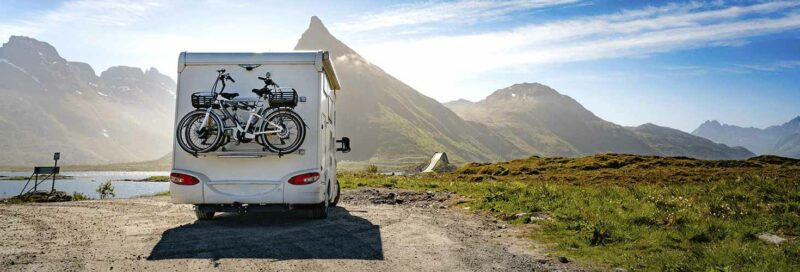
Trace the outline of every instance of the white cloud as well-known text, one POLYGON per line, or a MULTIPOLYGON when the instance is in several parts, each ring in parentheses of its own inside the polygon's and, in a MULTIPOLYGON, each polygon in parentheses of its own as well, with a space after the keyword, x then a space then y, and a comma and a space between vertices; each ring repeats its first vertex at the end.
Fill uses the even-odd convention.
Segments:
MULTIPOLYGON (((146 19, 149 13, 161 6, 164 0, 144 0, 140 1, 124 0, 78 0, 65 2, 55 9, 43 12, 32 14, 21 20, 0 24, 0 34, 4 37, 16 34, 36 35, 54 27, 65 25, 84 27, 90 26, 113 27, 125 26, 140 20, 146 19)), ((79 27, 74 31, 82 31, 79 27)))
MULTIPOLYGON (((474 83, 488 74, 496 75, 505 71, 522 67, 538 67, 561 63, 625 57, 638 57, 684 49, 715 46, 739 46, 747 43, 747 39, 762 35, 800 28, 800 1, 782 1, 755 4, 744 6, 721 6, 716 3, 700 3, 670 4, 663 6, 624 11, 612 14, 553 21, 543 24, 522 26, 511 30, 490 32, 472 35, 456 35, 424 36, 417 39, 387 40, 355 45, 365 57, 421 91, 441 101, 451 100, 464 96, 464 90, 484 94, 491 87, 474 83)), ((473 100, 481 97, 468 97, 473 100)))
MULTIPOLYGON (((118 0, 75 0, 64 2, 50 10, 32 10, 18 16, 16 20, 0 20, 0 40, 12 35, 29 36, 53 45, 63 57, 69 60, 87 62, 99 73, 110 66, 119 65, 137 66, 142 68, 157 67, 161 72, 174 77, 178 54, 182 51, 203 51, 212 52, 290 50, 304 27, 296 23, 297 29, 276 26, 286 26, 285 18, 264 15, 264 9, 254 8, 253 3, 227 3, 215 0, 196 1, 188 0, 118 0)), ((269 7, 288 9, 280 7, 284 3, 274 3, 269 7)), ((308 17, 296 19, 306 21, 308 17)))
POLYGON ((59 8, 46 14, 41 18, 37 18, 37 21, 41 20, 42 24, 48 24, 66 22, 77 24, 88 24, 104 26, 123 26, 142 19, 146 18, 149 12, 157 8, 163 4, 161 0, 77 0, 79 1, 66 2, 59 8))
POLYGON ((770 63, 762 64, 740 64, 735 66, 751 70, 766 72, 774 72, 784 70, 792 69, 800 67, 800 60, 786 60, 780 61, 770 63))
POLYGON ((461 0, 459 1, 442 2, 434 1, 400 5, 383 12, 361 16, 350 22, 333 25, 334 31, 349 32, 355 32, 397 27, 415 26, 433 23, 439 23, 456 22, 460 24, 468 24, 491 21, 503 18, 513 12, 577 3, 582 0, 523 0, 501 1, 461 0))
POLYGON ((779 61, 760 63, 737 63, 718 65, 690 65, 668 66, 660 67, 660 69, 677 74, 684 75, 690 75, 725 74, 744 74, 756 72, 778 72, 791 69, 800 68, 800 60, 784 60, 779 61))

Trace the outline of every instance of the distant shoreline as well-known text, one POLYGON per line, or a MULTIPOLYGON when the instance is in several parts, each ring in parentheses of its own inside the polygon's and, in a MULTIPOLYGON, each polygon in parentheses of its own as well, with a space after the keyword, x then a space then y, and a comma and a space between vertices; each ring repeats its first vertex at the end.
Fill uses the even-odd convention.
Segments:
MULTIPOLYGON (((62 172, 67 171, 171 171, 172 154, 168 154, 155 160, 139 162, 117 163, 107 164, 85 165, 70 165, 68 164, 60 167, 62 172)), ((12 171, 29 172, 33 170, 33 165, 29 166, 0 166, 0 171, 12 171)))
MULTIPOLYGON (((131 179, 109 180, 112 181, 116 181, 139 182, 169 182, 169 176, 152 176, 142 179, 131 179)), ((5 181, 23 181, 28 180, 31 176, 0 176, 0 182, 5 181)), ((66 176, 58 175, 55 180, 71 180, 75 178, 74 176, 66 176)), ((45 179, 39 179, 42 180, 48 180, 52 178, 52 177, 45 179)))
MULTIPOLYGON (((28 176, 0 176, 0 181, 10 181, 27 180, 32 177, 28 176)), ((60 175, 56 175, 57 180, 71 179, 75 178, 72 176, 60 175)), ((40 176, 40 180, 45 180, 47 179, 42 179, 40 176)), ((49 177, 48 179, 52 178, 53 177, 49 177)))

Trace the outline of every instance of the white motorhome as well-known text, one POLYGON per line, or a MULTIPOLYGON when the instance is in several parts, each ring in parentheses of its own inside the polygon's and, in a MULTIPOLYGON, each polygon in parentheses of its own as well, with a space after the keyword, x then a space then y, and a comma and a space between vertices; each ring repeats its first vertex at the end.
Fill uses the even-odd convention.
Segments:
POLYGON ((266 150, 256 143, 230 143, 211 152, 192 154, 178 147, 177 139, 174 143, 170 190, 173 203, 194 204, 198 219, 212 219, 215 212, 281 211, 307 207, 314 218, 326 218, 328 206, 335 206, 339 198, 339 186, 336 177, 336 151, 349 152, 349 138, 337 139, 335 134, 336 116, 335 104, 337 91, 341 88, 327 51, 299 51, 276 53, 180 53, 178 67, 178 81, 176 97, 176 127, 183 116, 196 109, 191 102, 192 93, 209 91, 219 69, 224 69, 236 82, 228 84, 225 92, 238 94, 238 100, 255 100, 259 97, 250 90, 263 87, 264 82, 258 79, 268 73, 275 82, 296 90, 297 104, 294 110, 306 124, 305 139, 298 150, 288 154, 280 154, 266 150))

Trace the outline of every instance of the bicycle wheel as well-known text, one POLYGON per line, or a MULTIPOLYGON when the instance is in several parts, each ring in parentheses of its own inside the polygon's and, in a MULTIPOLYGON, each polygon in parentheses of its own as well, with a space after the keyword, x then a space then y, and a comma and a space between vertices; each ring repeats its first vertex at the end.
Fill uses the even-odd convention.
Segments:
POLYGON ((206 121, 206 110, 200 109, 189 113, 180 120, 176 133, 177 141, 180 147, 185 151, 192 154, 210 152, 219 147, 222 143, 224 138, 222 121, 215 112, 210 112, 206 121))
POLYGON ((284 154, 291 153, 297 150, 303 143, 305 136, 305 124, 297 113, 289 109, 278 109, 269 114, 262 123, 261 131, 278 131, 270 133, 260 134, 260 142, 266 146, 268 150, 284 154))

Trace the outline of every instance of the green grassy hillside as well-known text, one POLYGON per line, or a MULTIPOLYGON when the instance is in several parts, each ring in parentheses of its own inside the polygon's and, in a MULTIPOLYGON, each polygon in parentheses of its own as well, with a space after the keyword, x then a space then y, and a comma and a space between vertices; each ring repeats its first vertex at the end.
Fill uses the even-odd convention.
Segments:
POLYGON ((800 268, 800 245, 797 240, 800 233, 800 161, 772 156, 765 156, 736 161, 707 161, 684 158, 608 154, 577 158, 542 158, 538 157, 493 164, 470 163, 449 174, 390 177, 357 173, 341 174, 342 187, 372 186, 453 192, 467 197, 469 201, 459 204, 474 211, 492 215, 528 229, 527 238, 548 243, 553 254, 606 268, 621 267, 634 271, 796 271, 800 268), (760 240, 758 235, 773 234, 789 240, 777 245, 760 240))

